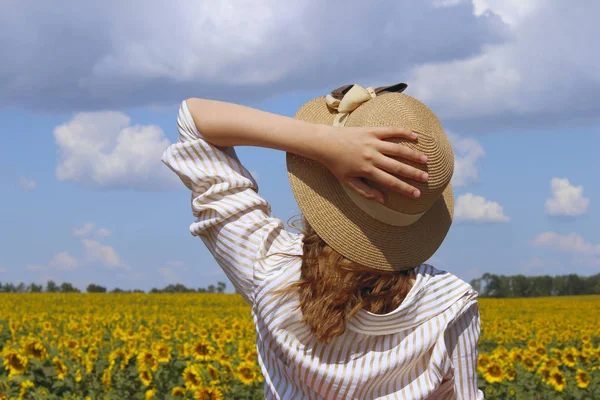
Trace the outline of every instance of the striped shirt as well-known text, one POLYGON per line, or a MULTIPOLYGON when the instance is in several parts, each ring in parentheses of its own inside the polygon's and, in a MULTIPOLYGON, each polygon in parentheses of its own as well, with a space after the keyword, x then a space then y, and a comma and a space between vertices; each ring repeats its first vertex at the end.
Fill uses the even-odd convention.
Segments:
POLYGON ((191 191, 192 212, 196 220, 190 226, 191 234, 200 237, 241 296, 251 305, 256 334, 258 361, 265 380, 265 398, 274 399, 483 399, 483 394, 477 387, 477 344, 480 333, 479 311, 476 292, 470 285, 449 273, 425 264, 416 268, 416 281, 402 304, 391 313, 375 314, 363 309, 347 322, 347 330, 327 344, 317 343, 307 324, 302 322, 297 296, 279 297, 272 291, 300 278, 303 235, 286 231, 282 221, 272 216, 270 205, 259 195, 257 182, 239 160, 233 147, 217 147, 208 143, 197 130, 185 101, 180 106, 177 121, 179 139, 166 150, 162 159, 191 191))

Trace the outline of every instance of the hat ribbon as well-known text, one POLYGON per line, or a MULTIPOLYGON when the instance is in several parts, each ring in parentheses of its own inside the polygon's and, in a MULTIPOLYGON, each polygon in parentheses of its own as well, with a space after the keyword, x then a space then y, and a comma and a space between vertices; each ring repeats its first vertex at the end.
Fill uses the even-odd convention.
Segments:
MULTIPOLYGON (((371 87, 365 88, 357 84, 342 87, 331 92, 333 93, 326 96, 326 101, 329 106, 338 112, 334 120, 333 126, 340 127, 344 126, 350 113, 364 103, 376 97, 378 93, 391 92, 402 92, 407 86, 405 83, 383 87, 375 89, 371 87)), ((340 185, 355 205, 360 209, 373 218, 389 225, 403 227, 411 225, 416 222, 425 214, 427 210, 417 214, 407 214, 394 210, 372 200, 368 200, 349 189, 344 185, 340 185)))
POLYGON ((374 88, 372 87, 364 88, 358 84, 346 85, 334 90, 326 96, 326 102, 328 106, 337 111, 337 115, 335 116, 333 126, 340 127, 344 126, 350 113, 364 103, 370 100, 380 94, 387 93, 400 93, 407 88, 407 83, 400 83, 392 85, 374 88))
POLYGON ((341 100, 336 98, 331 94, 326 95, 326 101, 329 106, 338 112, 335 117, 333 126, 340 127, 344 126, 350 113, 360 106, 362 104, 376 97, 376 93, 372 87, 364 88, 362 86, 354 84, 350 89, 343 97, 341 100))

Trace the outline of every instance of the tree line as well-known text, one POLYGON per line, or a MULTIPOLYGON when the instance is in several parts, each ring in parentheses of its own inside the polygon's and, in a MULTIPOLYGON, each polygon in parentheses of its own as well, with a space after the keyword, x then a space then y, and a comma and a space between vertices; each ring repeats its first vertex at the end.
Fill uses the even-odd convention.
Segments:
MULTIPOLYGON (((68 282, 64 282, 59 285, 50 279, 45 286, 33 283, 27 285, 22 282, 17 285, 10 283, 4 283, 0 282, 0 293, 79 293, 82 291, 68 282)), ((148 293, 224 293, 227 285, 223 282, 218 282, 216 286, 212 284, 205 288, 201 287, 196 289, 187 287, 181 284, 170 284, 162 288, 152 288, 148 293)), ((109 291, 106 287, 92 283, 87 286, 85 292, 90 293, 147 293, 140 289, 126 290, 117 287, 109 291)))
POLYGON ((486 273, 481 278, 473 279, 470 283, 473 288, 478 291, 481 297, 504 298, 523 297, 561 296, 572 295, 583 295, 600 294, 600 273, 587 277, 574 274, 555 276, 543 275, 545 276, 533 276, 515 275, 509 276, 486 273))

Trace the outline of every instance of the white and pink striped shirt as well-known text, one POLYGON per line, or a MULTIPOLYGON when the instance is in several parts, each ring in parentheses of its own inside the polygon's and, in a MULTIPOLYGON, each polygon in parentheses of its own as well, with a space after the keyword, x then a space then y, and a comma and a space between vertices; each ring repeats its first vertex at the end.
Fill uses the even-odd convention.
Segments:
POLYGON ((299 278, 302 252, 302 235, 288 232, 280 220, 272 216, 269 204, 258 193, 257 183, 240 162, 233 148, 221 148, 209 144, 197 130, 185 101, 180 106, 177 122, 180 139, 165 151, 163 160, 192 192, 192 211, 197 220, 189 226, 191 233, 201 238, 237 290, 251 306, 256 332, 258 359, 265 381, 265 398, 273 399, 483 399, 483 394, 477 387, 477 344, 480 333, 479 311, 476 292, 470 285, 453 275, 425 264, 416 268, 416 281, 403 303, 395 310, 387 314, 375 314, 362 310, 348 322, 346 331, 328 344, 318 343, 301 319, 297 296, 279 297, 271 292, 299 278), (286 257, 273 253, 286 253, 286 257))

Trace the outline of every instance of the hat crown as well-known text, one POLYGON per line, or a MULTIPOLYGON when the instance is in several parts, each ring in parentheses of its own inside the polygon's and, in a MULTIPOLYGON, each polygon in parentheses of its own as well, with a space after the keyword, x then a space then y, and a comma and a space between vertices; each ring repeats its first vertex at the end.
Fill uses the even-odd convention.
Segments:
POLYGON ((428 173, 429 177, 427 182, 413 180, 400 176, 396 177, 419 189, 421 193, 418 199, 411 198, 370 181, 367 183, 381 191, 386 195, 386 207, 407 214, 417 214, 428 210, 439 198, 450 182, 453 174, 454 166, 454 154, 450 143, 439 120, 431 110, 421 102, 411 96, 401 93, 384 93, 363 104, 350 114, 345 124, 346 127, 368 126, 373 127, 386 126, 407 128, 419 134, 417 140, 412 140, 397 138, 387 139, 387 141, 399 143, 427 155, 428 161, 426 165, 400 158, 392 157, 403 163, 409 164, 414 167, 428 173))
POLYGON ((444 239, 451 225, 454 212, 454 200, 451 182, 454 166, 454 155, 449 141, 437 117, 424 104, 409 96, 398 92, 406 89, 406 83, 379 88, 358 88, 351 90, 354 85, 345 86, 335 90, 329 95, 316 98, 305 103, 296 113, 295 118, 319 124, 352 127, 368 127, 393 126, 407 128, 420 134, 417 140, 399 139, 388 139, 420 151, 427 155, 429 162, 425 165, 402 159, 402 163, 407 163, 429 174, 428 182, 418 182, 402 177, 398 178, 418 187, 422 194, 417 200, 385 188, 378 187, 387 195, 386 205, 364 199, 348 189, 322 164, 291 153, 287 154, 288 175, 293 193, 304 216, 323 241, 346 258, 364 266, 379 270, 397 271, 420 265, 433 255, 444 239))
MULTIPOLYGON (((401 158, 391 157, 428 173, 429 177, 427 182, 416 181, 400 176, 398 178, 419 189, 421 193, 419 198, 410 198, 398 192, 389 189, 371 181, 367 183, 385 194, 386 200, 385 207, 406 214, 418 214, 427 211, 440 197, 450 182, 453 174, 454 166, 454 156, 451 144, 438 118, 427 106, 418 100, 404 93, 390 92, 380 92, 377 96, 363 103, 351 112, 344 121, 345 127, 398 127, 407 128, 419 134, 417 140, 412 140, 397 138, 385 139, 420 151, 428 157, 428 161, 425 165, 401 158)), ((338 111, 326 105, 325 97, 320 97, 304 104, 296 113, 295 118, 323 124, 333 125, 338 111)))

